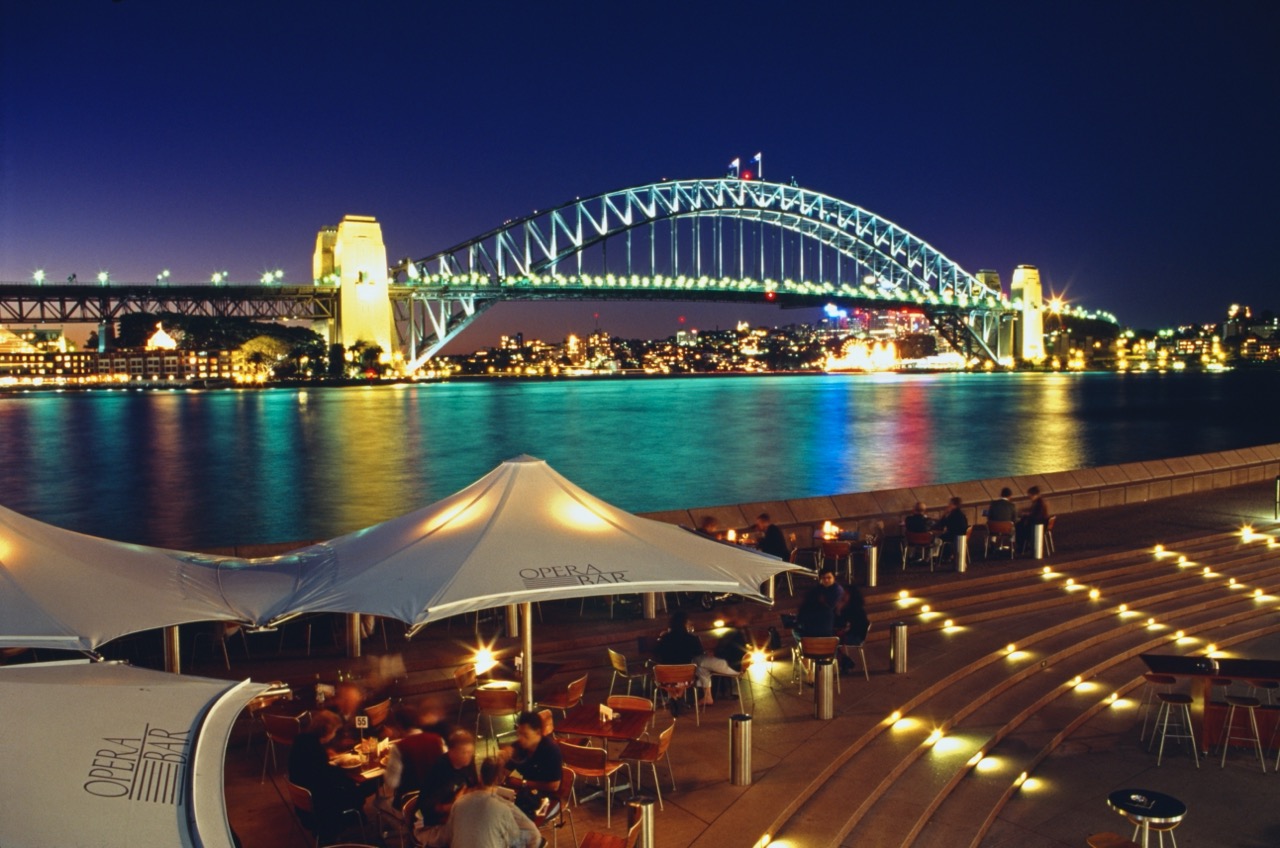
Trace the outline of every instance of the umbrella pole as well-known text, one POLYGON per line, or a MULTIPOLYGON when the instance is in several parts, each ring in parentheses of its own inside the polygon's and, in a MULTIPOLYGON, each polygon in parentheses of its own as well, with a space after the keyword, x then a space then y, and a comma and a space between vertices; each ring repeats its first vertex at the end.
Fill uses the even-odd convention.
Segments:
POLYGON ((163 628, 164 645, 164 663, 166 672, 177 674, 181 674, 180 649, 180 636, 179 629, 176 625, 163 628))
POLYGON ((506 624, 507 636, 511 638, 519 637, 520 634, 517 604, 508 604, 506 608, 506 624))
POLYGON ((532 711, 534 704, 532 617, 532 602, 525 601, 520 604, 523 625, 521 633, 523 656, 521 692, 524 711, 532 711))
POLYGON ((358 658, 362 656, 362 650, 361 639, 362 635, 361 626, 361 616, 358 612, 346 615, 346 645, 348 658, 358 658))

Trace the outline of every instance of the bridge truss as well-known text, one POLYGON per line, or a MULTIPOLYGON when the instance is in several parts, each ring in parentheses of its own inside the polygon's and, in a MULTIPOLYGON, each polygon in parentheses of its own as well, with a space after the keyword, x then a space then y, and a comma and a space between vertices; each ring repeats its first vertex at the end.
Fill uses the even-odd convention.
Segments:
POLYGON ((314 286, 246 286, 119 284, 104 285, 58 284, 54 285, 0 284, 0 324, 73 323, 101 323, 113 321, 126 314, 167 312, 210 317, 234 317, 261 320, 328 320, 336 317, 337 289, 314 286))
POLYGON ((836 305, 909 308, 924 313, 944 337, 965 354, 994 360, 1000 322, 1012 315, 1013 306, 926 242, 897 225, 853 204, 793 185, 725 178, 661 182, 573 200, 508 222, 476 238, 395 268, 392 292, 398 323, 403 324, 412 368, 419 367, 490 306, 504 300, 569 299, 681 299, 773 302, 785 307, 836 305))

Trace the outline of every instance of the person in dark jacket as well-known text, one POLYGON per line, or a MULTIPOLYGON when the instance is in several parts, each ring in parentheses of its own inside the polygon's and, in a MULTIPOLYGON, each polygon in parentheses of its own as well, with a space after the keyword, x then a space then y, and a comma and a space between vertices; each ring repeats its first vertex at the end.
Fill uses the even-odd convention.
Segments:
POLYGON ((785 537, 780 528, 772 522, 769 513, 761 513, 756 520, 756 528, 762 535, 756 547, 763 553, 776 556, 785 561, 789 561, 791 552, 785 537))
POLYGON ((291 747, 288 764, 289 781, 311 792, 315 830, 321 837, 338 833, 344 812, 363 808, 366 797, 376 790, 378 781, 369 781, 358 785, 340 768, 329 763, 329 756, 326 746, 334 740, 342 724, 341 718, 337 714, 327 711, 317 711, 312 713, 306 730, 296 737, 291 747))

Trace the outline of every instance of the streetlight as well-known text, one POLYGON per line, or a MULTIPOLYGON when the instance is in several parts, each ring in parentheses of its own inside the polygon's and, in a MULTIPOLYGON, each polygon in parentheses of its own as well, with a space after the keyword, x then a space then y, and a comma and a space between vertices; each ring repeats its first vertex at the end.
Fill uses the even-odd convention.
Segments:
POLYGON ((102 285, 107 285, 109 281, 109 272, 105 271, 100 271, 97 276, 97 281, 102 285))
POLYGON ((220 285, 227 281, 229 277, 228 271, 224 271, 214 272, 211 276, 211 282, 215 285, 220 285))
POLYGON ((45 280, 45 273, 43 269, 37 269, 32 276, 33 282, 37 285, 42 285, 45 280))
POLYGON ((283 271, 279 269, 272 271, 267 271, 263 273, 260 279, 261 283, 264 285, 278 284, 282 279, 283 275, 283 271))
POLYGON ((167 282, 170 277, 170 269, 163 269, 156 277, 156 284, 163 284, 167 282))

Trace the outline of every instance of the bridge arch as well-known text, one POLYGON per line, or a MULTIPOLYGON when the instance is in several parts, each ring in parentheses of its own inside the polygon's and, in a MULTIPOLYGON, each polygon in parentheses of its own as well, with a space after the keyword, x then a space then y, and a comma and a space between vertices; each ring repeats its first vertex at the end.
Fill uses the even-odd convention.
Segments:
POLYGON ((484 234, 392 269, 413 366, 422 364, 492 304, 505 299, 655 297, 739 298, 752 296, 781 299, 789 305, 816 305, 831 299, 922 307, 946 337, 983 357, 996 358, 991 348, 1001 315, 1010 312, 1010 303, 923 239, 862 207, 798 186, 733 178, 666 181, 579 198, 505 222, 484 234))

